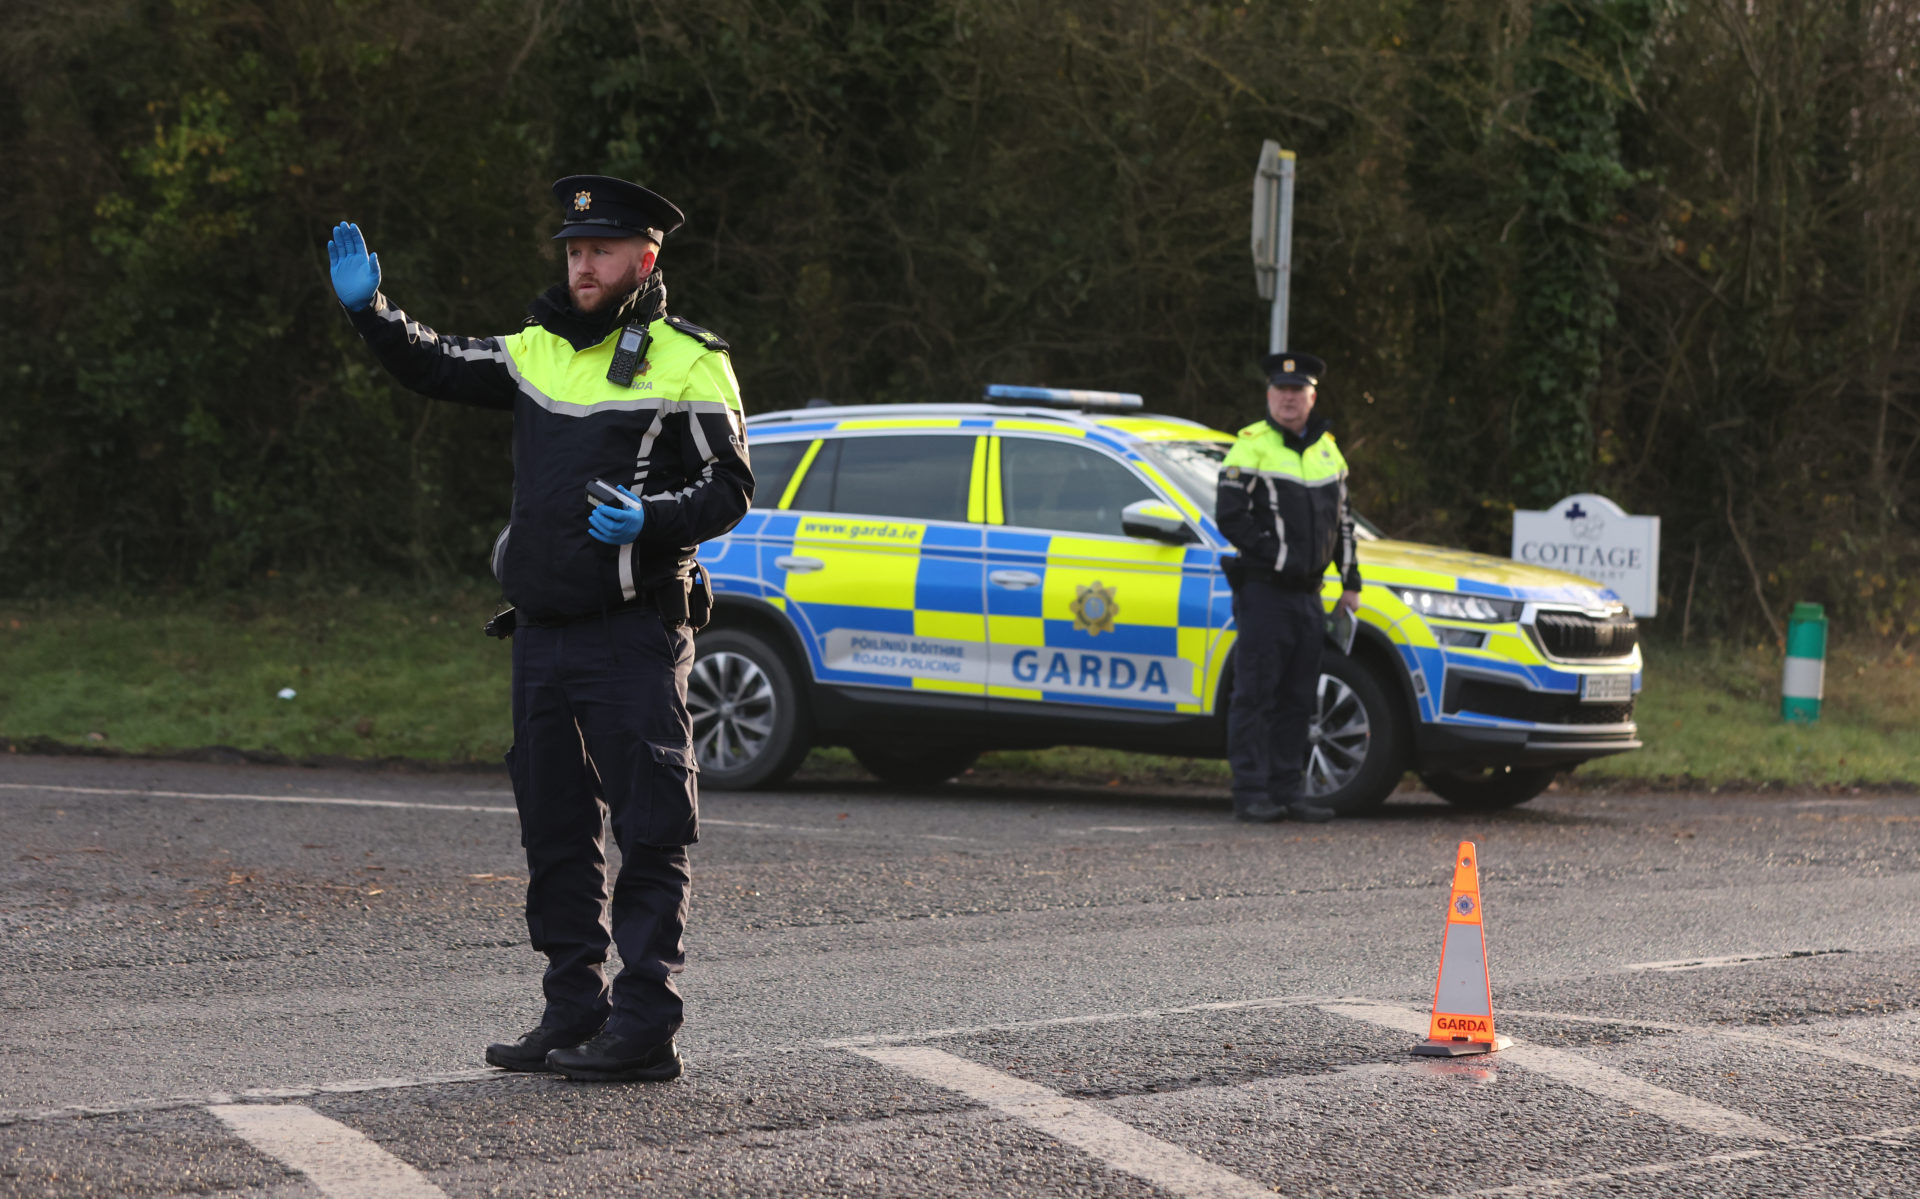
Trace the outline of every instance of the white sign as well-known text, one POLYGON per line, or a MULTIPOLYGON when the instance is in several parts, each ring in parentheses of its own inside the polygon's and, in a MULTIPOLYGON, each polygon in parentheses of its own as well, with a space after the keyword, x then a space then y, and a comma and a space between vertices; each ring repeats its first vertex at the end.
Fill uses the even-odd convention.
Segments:
POLYGON ((822 638, 824 665, 830 669, 1093 696, 1195 704, 1192 663, 1179 657, 963 641, 906 634, 836 628, 822 638))
POLYGON ((1516 510, 1514 516, 1511 556, 1518 561, 1563 571, 1595 581, 1617 593, 1637 618, 1656 615, 1660 517, 1632 516, 1604 496, 1583 494, 1565 498, 1546 511, 1516 510))

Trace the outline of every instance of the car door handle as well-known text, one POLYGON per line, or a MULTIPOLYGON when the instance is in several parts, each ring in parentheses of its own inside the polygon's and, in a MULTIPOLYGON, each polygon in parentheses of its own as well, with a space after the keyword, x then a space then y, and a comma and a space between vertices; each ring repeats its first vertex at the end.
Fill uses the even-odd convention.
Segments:
POLYGON ((775 559, 775 566, 788 573, 808 573, 822 569, 825 564, 822 560, 810 557, 788 556, 780 556, 775 559))
POLYGON ((1042 582, 1041 576, 1032 572, 1020 570, 998 570, 990 573, 989 578, 993 584, 1010 589, 1023 589, 1038 585, 1042 582))

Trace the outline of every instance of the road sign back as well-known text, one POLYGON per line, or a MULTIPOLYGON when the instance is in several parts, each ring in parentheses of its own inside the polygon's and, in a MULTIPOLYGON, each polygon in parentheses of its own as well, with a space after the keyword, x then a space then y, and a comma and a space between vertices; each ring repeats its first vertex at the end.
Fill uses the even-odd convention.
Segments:
POLYGON ((1415 1054, 1453 1056, 1494 1052, 1512 1042, 1494 1033, 1490 979, 1485 947, 1483 917, 1477 870, 1477 850, 1473 842, 1461 842, 1454 858, 1454 877, 1448 904, 1447 923, 1427 1041, 1413 1047, 1415 1054))

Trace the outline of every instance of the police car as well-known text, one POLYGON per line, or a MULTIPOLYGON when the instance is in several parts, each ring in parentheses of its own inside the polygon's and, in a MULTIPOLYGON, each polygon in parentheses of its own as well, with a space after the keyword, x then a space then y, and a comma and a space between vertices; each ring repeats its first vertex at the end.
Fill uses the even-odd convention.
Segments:
MULTIPOLYGON (((1212 519, 1217 473, 1232 436, 1191 421, 1143 413, 1137 396, 994 386, 983 403, 822 407, 762 414, 747 420, 756 488, 753 511, 701 554, 716 591, 713 621, 698 634, 689 694, 697 757, 707 786, 735 790, 783 781, 814 745, 844 745, 877 777, 905 786, 938 783, 962 771, 984 750, 1072 744, 1191 756, 1223 756, 1235 632, 1222 557, 1233 552, 1212 519)), ((1385 539, 1365 525, 1359 550, 1366 587, 1351 652, 1326 652, 1306 775, 1314 800, 1351 815, 1382 804, 1409 768, 1449 802, 1477 808, 1508 807, 1536 796, 1561 768, 1639 746, 1632 712, 1643 669, 1634 620, 1613 592, 1571 575, 1477 554, 1385 539)), ((1330 609, 1340 584, 1329 574, 1324 595, 1330 609)))

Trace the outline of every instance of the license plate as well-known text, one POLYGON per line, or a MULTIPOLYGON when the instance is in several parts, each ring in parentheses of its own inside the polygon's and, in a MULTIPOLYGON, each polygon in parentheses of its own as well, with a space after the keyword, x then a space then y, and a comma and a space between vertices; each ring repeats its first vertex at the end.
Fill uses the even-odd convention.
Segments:
POLYGON ((1632 676, 1625 674, 1590 674, 1582 677, 1581 702, 1623 702, 1632 699, 1632 676))

